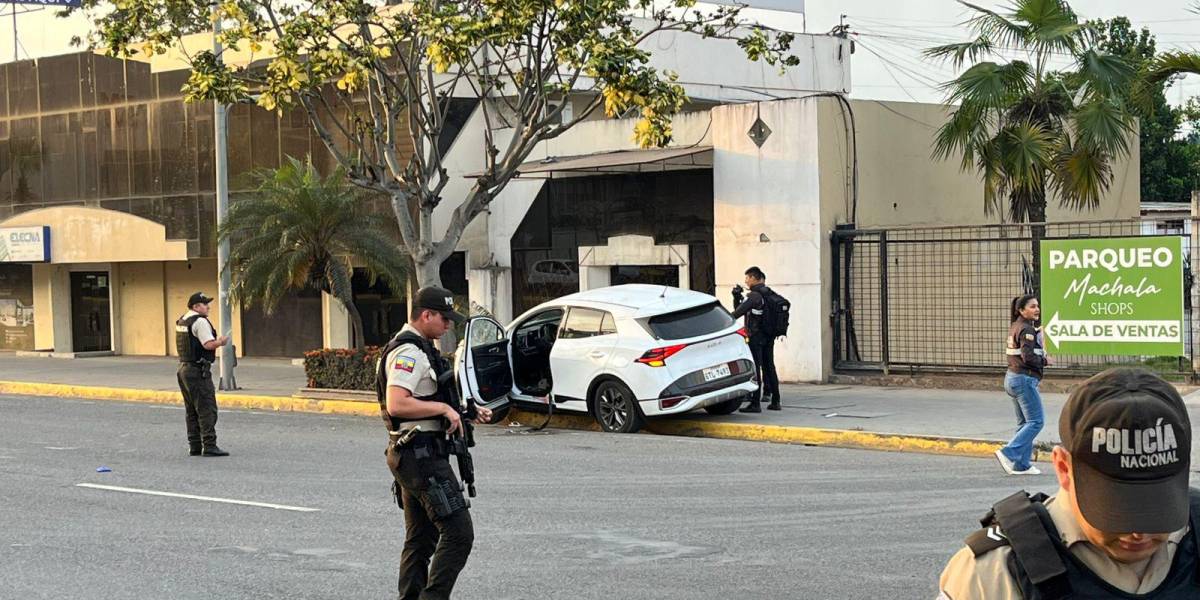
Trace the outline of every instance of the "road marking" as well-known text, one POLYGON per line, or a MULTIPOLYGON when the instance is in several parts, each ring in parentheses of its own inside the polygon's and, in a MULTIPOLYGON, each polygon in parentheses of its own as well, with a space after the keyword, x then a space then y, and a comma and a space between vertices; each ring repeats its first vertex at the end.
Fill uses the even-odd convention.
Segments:
POLYGON ((251 506, 299 512, 316 512, 321 509, 241 500, 213 497, 177 493, 142 489, 86 483, 77 483, 76 487, 150 495, 197 500, 231 504, 251 506))

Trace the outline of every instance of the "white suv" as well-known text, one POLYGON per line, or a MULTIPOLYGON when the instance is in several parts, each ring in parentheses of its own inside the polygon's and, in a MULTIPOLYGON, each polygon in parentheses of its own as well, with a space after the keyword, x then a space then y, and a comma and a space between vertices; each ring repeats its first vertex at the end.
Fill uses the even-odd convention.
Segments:
POLYGON ((757 388, 754 365, 744 332, 717 299, 707 294, 678 288, 635 284, 602 288, 573 294, 542 304, 519 317, 506 328, 487 316, 469 319, 463 341, 456 356, 455 367, 462 393, 479 403, 499 408, 511 400, 519 404, 554 404, 554 410, 592 414, 605 431, 627 433, 639 430, 647 417, 684 413, 704 407, 711 414, 730 414, 757 388))

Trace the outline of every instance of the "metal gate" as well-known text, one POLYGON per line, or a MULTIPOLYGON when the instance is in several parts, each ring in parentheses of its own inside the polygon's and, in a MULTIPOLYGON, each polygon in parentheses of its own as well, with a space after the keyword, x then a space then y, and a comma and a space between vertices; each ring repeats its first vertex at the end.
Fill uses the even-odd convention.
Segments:
POLYGON ((1051 372, 1085 375, 1118 365, 1141 365, 1176 378, 1194 379, 1193 359, 1197 325, 1193 317, 1192 273, 1196 266, 1189 246, 1195 222, 1187 220, 1143 220, 879 229, 836 229, 832 235, 832 305, 834 368, 839 371, 870 371, 913 374, 921 372, 1002 372, 1006 367, 1002 346, 1009 327, 1009 304, 1013 298, 1037 287, 1033 254, 1041 239, 1181 235, 1185 251, 1185 357, 1089 356, 1057 356, 1051 372))

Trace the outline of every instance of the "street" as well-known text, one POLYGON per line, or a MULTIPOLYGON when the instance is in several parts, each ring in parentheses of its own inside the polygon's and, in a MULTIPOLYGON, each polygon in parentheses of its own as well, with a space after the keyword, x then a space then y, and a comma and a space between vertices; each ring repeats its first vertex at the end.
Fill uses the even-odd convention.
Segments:
MULTIPOLYGON (((1052 492, 1053 478, 1004 479, 995 461, 719 440, 564 431, 528 433, 481 427, 476 454, 479 495, 472 510, 476 529, 476 547, 454 597, 492 599, 933 598, 939 571, 990 504, 1021 485, 1052 492)), ((234 454, 228 459, 187 457, 182 407, 0 395, 0 522, 4 522, 0 584, 4 598, 120 599, 125 598, 394 598, 403 517, 392 502, 383 454, 382 424, 374 419, 289 413, 223 410, 218 427, 221 445, 234 454), (202 496, 208 499, 150 495, 146 492, 202 496), (233 504, 216 500, 248 501, 280 506, 233 504), (142 491, 80 487, 81 483, 142 491)))

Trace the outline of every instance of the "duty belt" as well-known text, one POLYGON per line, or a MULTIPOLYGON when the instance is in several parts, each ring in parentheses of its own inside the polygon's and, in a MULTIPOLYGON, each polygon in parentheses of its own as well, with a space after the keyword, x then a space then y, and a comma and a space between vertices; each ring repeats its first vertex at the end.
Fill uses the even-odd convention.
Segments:
POLYGON ((415 431, 425 433, 433 433, 445 431, 445 426, 441 419, 426 419, 417 421, 406 421, 401 423, 396 431, 389 431, 389 436, 397 437, 405 435, 411 431, 415 431))
POLYGON ((437 434, 445 431, 445 427, 441 420, 437 419, 428 419, 426 420, 403 422, 397 430, 388 432, 389 436, 389 442, 394 445, 397 449, 407 446, 418 434, 437 434))

